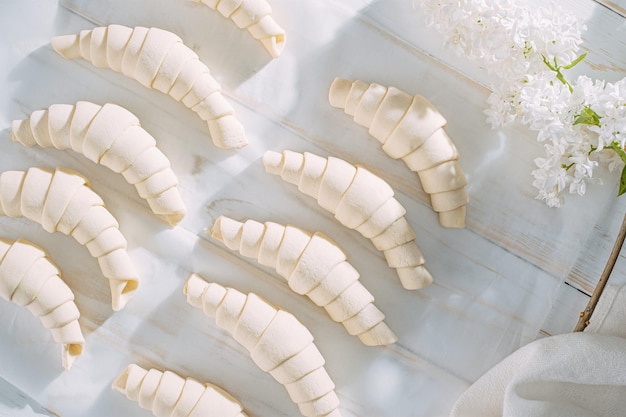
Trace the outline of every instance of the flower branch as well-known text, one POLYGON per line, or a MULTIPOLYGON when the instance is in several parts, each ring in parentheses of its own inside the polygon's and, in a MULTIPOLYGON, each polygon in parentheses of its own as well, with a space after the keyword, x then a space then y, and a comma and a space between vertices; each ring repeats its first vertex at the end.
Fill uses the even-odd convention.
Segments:
POLYGON ((581 34, 587 28, 572 15, 559 7, 528 7, 522 2, 510 0, 422 0, 422 5, 430 24, 444 35, 445 43, 467 58, 479 61, 490 76, 492 93, 488 99, 487 120, 495 129, 517 120, 537 133, 537 141, 544 143, 545 157, 535 158, 536 169, 531 172, 533 184, 538 190, 537 198, 556 208, 562 204, 564 192, 585 195, 587 183, 599 182, 594 177, 594 170, 601 164, 612 170, 622 168, 622 182, 626 182, 625 157, 618 150, 623 150, 626 143, 626 78, 612 84, 580 76, 573 82, 567 80, 564 73, 584 60, 588 53, 579 53, 582 42, 581 34))

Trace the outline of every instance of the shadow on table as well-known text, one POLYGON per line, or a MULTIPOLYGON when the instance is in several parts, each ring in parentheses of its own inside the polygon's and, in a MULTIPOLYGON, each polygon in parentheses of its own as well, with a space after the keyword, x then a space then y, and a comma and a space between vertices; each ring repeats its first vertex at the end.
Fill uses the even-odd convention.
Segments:
POLYGON ((5 413, 10 413, 11 416, 16 417, 20 416, 29 417, 46 417, 51 416, 50 412, 43 407, 25 393, 12 385, 7 381, 0 377, 0 414, 5 415, 10 415, 5 413))

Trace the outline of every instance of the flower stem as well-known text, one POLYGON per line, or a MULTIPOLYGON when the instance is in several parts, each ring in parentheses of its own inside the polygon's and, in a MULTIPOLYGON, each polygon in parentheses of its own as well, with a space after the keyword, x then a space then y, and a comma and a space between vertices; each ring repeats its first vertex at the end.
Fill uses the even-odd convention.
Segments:
POLYGON ((573 331, 576 332, 582 332, 589 325, 591 317, 606 286, 626 238, 626 215, 625 215, 619 232, 613 247, 599 281, 585 309, 580 314, 578 322, 573 331))
POLYGON ((556 78, 562 83, 568 87, 571 94, 574 89, 572 85, 565 77, 561 71, 563 69, 570 69, 586 58, 587 51, 579 56, 569 64, 563 66, 559 66, 555 56, 553 64, 545 57, 547 56, 542 55, 543 62, 548 68, 556 73, 556 78))

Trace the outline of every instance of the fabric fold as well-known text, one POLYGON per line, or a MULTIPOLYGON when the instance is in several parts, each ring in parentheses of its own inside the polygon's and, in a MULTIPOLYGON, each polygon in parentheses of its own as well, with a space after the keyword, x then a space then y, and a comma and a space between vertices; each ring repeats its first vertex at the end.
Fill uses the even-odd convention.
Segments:
POLYGON ((590 325, 585 333, 570 333, 543 338, 532 342, 513 353, 484 374, 462 394, 452 408, 451 417, 551 417, 556 416, 579 417, 614 417, 626 414, 626 286, 614 286, 608 285, 592 317, 590 325))

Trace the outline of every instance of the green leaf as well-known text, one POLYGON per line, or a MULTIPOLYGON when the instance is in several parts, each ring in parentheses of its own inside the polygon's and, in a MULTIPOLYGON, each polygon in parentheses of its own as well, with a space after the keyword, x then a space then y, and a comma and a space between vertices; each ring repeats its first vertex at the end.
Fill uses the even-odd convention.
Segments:
POLYGON ((574 121, 574 125, 581 124, 587 124, 591 125, 600 126, 600 116, 592 109, 587 105, 581 112, 581 114, 576 117, 574 121))
POLYGON ((561 67, 561 68, 566 69, 570 69, 572 68, 586 58, 587 54, 587 52, 585 52, 579 56, 573 61, 569 64, 561 67))
POLYGON ((625 193, 626 193, 626 166, 625 166, 622 171, 620 180, 620 184, 618 194, 619 197, 625 193))
MULTIPOLYGON (((612 145, 606 147, 614 150, 618 154, 622 160, 626 163, 626 152, 620 145, 616 140, 610 144, 612 145)), ((626 193, 626 164, 622 171, 620 179, 620 184, 618 194, 620 196, 626 193)))

